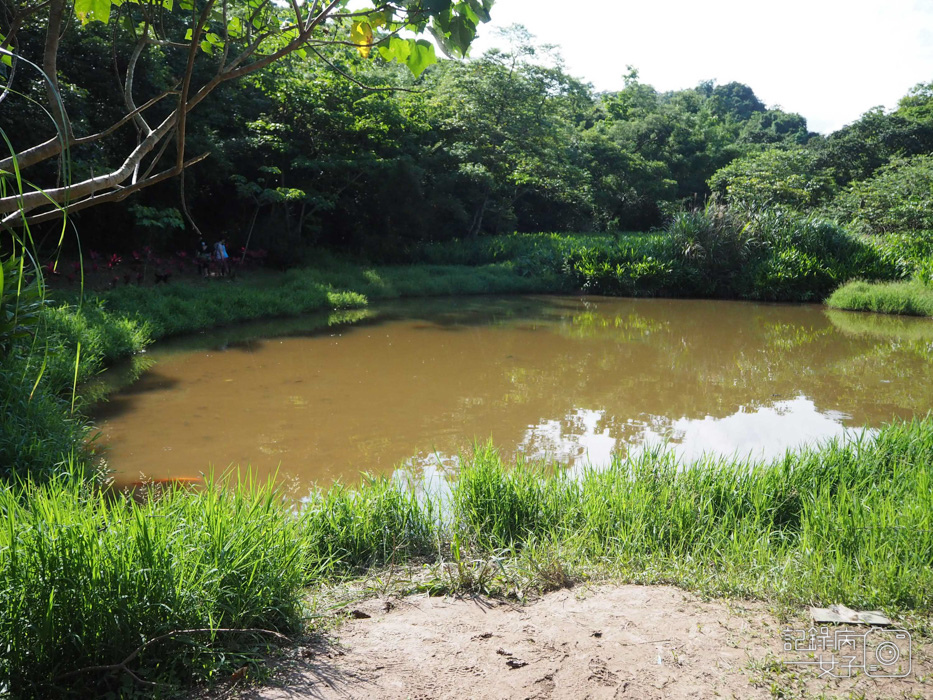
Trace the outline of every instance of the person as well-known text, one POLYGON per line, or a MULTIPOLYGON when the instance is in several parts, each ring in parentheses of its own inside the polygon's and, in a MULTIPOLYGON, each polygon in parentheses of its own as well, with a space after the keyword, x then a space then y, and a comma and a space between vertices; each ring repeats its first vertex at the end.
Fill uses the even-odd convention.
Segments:
POLYGON ((214 256, 219 265, 221 276, 226 276, 229 272, 229 257, 226 248, 226 238, 222 238, 215 243, 214 252, 214 256))
POLYGON ((207 277, 209 272, 210 260, 211 257, 209 248, 202 236, 199 240, 195 255, 199 274, 203 277, 207 277))

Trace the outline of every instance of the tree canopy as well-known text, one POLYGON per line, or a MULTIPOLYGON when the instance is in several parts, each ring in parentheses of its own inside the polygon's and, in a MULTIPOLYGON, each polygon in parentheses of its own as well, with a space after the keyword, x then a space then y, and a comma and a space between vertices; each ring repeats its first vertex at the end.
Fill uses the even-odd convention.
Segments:
POLYGON ((356 3, 351 10, 348 0, 291 0, 286 4, 267 0, 74 0, 22 0, 5 5, 0 30, 0 50, 7 70, 2 100, 17 92, 49 115, 49 125, 34 124, 32 141, 10 143, 12 154, 0 161, 0 169, 15 177, 21 190, 0 198, 0 215, 7 224, 23 219, 38 222, 108 201, 120 200, 132 193, 182 173, 185 168, 205 158, 208 153, 188 153, 189 114, 222 85, 244 78, 289 56, 328 62, 328 53, 336 47, 353 47, 366 58, 376 49, 383 60, 401 62, 417 75, 437 60, 432 42, 402 35, 429 32, 450 55, 464 56, 481 22, 488 21, 492 0, 402 0, 356 3), (121 92, 118 110, 110 101, 77 115, 71 97, 95 89, 106 64, 111 63, 121 92), (108 156, 89 173, 72 173, 69 157, 72 149, 85 146, 100 148, 108 156), (71 89, 61 85, 62 52, 66 53, 71 89), (80 61, 84 50, 93 57, 89 65, 80 61), (113 59, 105 60, 104 42, 108 42, 113 59), (45 163, 45 169, 29 170, 45 163))

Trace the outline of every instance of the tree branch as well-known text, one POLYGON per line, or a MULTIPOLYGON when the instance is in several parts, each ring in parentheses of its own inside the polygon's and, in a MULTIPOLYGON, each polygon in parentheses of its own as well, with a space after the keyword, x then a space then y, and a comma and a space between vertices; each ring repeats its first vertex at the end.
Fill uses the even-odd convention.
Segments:
MULTIPOLYGON (((180 172, 176 166, 172 167, 156 175, 140 181, 130 186, 95 195, 59 208, 38 214, 26 216, 21 216, 19 212, 10 215, 1 221, 5 224, 16 224, 24 221, 31 225, 59 219, 65 214, 70 214, 103 203, 121 201, 130 195, 142 189, 177 176, 180 172)), ((210 154, 204 153, 185 162, 182 168, 188 168, 206 159, 210 154)))
POLYGON ((104 175, 90 178, 79 183, 56 188, 0 198, 0 215, 18 210, 24 214, 48 202, 67 203, 68 200, 79 199, 119 184, 128 178, 142 158, 153 150, 162 138, 166 136, 174 127, 178 112, 173 112, 133 150, 120 167, 113 171, 104 175))
POLYGON ((133 88, 135 77, 135 71, 136 65, 144 47, 146 46, 149 29, 149 25, 146 21, 142 34, 136 44, 128 62, 124 87, 124 101, 127 108, 131 113, 135 113, 133 119, 144 135, 148 135, 152 130, 141 113, 136 107, 133 97, 133 88))
POLYGON ((315 48, 309 46, 309 49, 333 70, 344 78, 362 88, 370 92, 405 92, 421 94, 423 91, 399 87, 374 87, 368 86, 348 74, 335 65, 325 56, 315 48))
MULTIPOLYGON (((0 95, 0 104, 4 101, 11 92, 13 83, 16 75, 19 63, 18 58, 18 46, 15 39, 14 40, 13 47, 14 51, 10 52, 11 58, 11 67, 9 76, 1 94, 0 95)), ((1 49, 5 47, 0 47, 1 49)))
POLYGON ((46 92, 50 110, 59 132, 66 141, 71 139, 72 135, 71 126, 66 114, 59 90, 57 74, 57 60, 65 8, 65 0, 50 0, 49 18, 43 56, 43 69, 46 75, 46 92))
POLYGON ((48 6, 52 0, 45 0, 32 8, 28 8, 20 12, 14 13, 7 34, 0 43, 0 49, 7 49, 14 44, 17 32, 22 23, 32 15, 48 6))
POLYGON ((176 164, 179 168, 184 160, 187 112, 189 111, 187 104, 194 72, 194 64, 199 48, 200 38, 211 10, 215 4, 215 0, 208 0, 203 9, 194 28, 193 27, 186 70, 179 98, 179 108, 177 112, 177 122, 176 139, 177 147, 176 164))

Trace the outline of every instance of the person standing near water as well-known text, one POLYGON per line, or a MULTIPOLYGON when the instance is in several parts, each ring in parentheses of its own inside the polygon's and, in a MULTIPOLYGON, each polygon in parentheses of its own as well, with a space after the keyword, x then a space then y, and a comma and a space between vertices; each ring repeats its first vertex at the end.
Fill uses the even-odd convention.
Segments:
POLYGON ((199 238, 198 246, 195 253, 195 258, 197 263, 198 273, 203 277, 207 277, 209 272, 210 258, 210 251, 207 244, 203 238, 199 238))
POLYGON ((219 264, 221 276, 226 276, 229 271, 229 257, 226 248, 226 239, 224 237, 215 243, 214 250, 214 256, 219 264))

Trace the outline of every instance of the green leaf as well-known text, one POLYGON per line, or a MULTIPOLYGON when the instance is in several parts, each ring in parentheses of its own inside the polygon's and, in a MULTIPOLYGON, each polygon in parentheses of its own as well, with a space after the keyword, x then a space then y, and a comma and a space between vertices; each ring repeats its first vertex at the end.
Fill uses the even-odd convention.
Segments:
POLYGON ((85 25, 92 21, 99 21, 105 24, 109 22, 112 0, 75 0, 75 12, 82 24, 85 25))
POLYGON ((411 52, 411 48, 414 42, 410 40, 403 39, 396 37, 392 37, 387 45, 383 45, 379 47, 380 53, 384 60, 389 61, 395 60, 401 63, 406 63, 411 52))
POLYGON ((443 12, 449 11, 453 3, 451 0, 423 0, 422 5, 422 9, 427 13, 433 15, 443 12))
POLYGON ((229 22, 227 28, 228 35, 232 38, 241 38, 244 34, 244 30, 240 18, 234 17, 229 22))
POLYGON ((449 24, 449 32, 450 42, 458 51, 460 55, 464 55, 475 37, 475 26, 470 23, 462 17, 457 16, 452 18, 449 24))
POLYGON ((123 26, 125 31, 132 36, 136 36, 136 25, 128 12, 122 15, 123 26))
POLYGON ((437 62, 436 54, 433 44, 425 40, 419 40, 412 43, 411 52, 405 63, 416 77, 420 76, 427 67, 437 62))
POLYGON ((493 4, 492 0, 467 0, 468 6, 481 22, 486 23, 492 19, 489 14, 489 10, 493 4))

